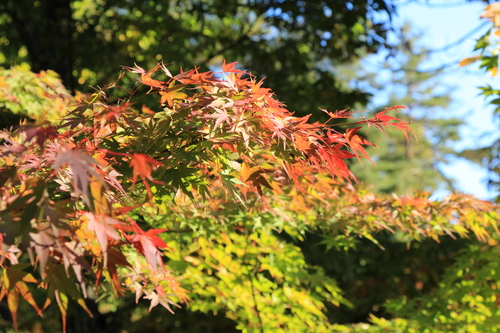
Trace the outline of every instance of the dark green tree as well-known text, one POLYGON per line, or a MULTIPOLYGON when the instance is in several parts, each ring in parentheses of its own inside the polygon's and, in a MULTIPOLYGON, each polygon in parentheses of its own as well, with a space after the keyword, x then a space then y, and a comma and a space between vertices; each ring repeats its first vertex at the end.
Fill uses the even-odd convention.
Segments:
POLYGON ((367 94, 355 89, 351 89, 337 78, 331 69, 356 58, 361 54, 375 52, 386 43, 387 32, 392 29, 390 18, 396 11, 388 0, 264 1, 179 0, 141 1, 107 0, 103 1, 61 0, 7 0, 0 3, 0 66, 6 67, 28 61, 35 72, 51 69, 59 73, 67 87, 88 90, 88 85, 112 81, 119 66, 137 63, 149 69, 159 60, 179 66, 189 67, 195 65, 205 70, 213 66, 219 66, 223 58, 238 62, 259 77, 266 77, 266 82, 293 111, 306 112, 312 105, 335 110, 367 101, 367 94))
POLYGON ((343 75, 357 75, 357 80, 369 85, 367 89, 376 97, 370 103, 368 108, 375 111, 382 108, 381 104, 407 106, 408 111, 405 117, 412 125, 415 135, 408 140, 405 136, 392 133, 389 141, 383 133, 377 133, 373 140, 377 147, 369 148, 374 163, 353 164, 353 169, 362 181, 372 186, 372 191, 379 193, 409 194, 418 191, 433 192, 440 189, 454 190, 453 181, 442 172, 442 164, 448 163, 450 157, 458 155, 452 144, 460 139, 459 128, 463 121, 450 115, 447 109, 453 101, 450 95, 452 87, 443 84, 442 77, 444 69, 428 71, 424 69, 430 54, 428 49, 419 42, 420 36, 412 32, 408 25, 401 30, 399 51, 397 55, 382 63, 379 58, 369 57, 358 63, 352 65, 352 74, 347 73, 343 75))

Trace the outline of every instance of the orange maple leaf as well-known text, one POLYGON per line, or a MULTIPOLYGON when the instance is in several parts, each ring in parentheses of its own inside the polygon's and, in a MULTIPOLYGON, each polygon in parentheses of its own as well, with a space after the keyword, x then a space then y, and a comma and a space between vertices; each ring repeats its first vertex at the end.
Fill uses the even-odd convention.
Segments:
POLYGON ((133 187, 137 181, 137 177, 146 178, 153 181, 151 174, 155 166, 159 166, 162 164, 145 154, 134 153, 132 157, 132 162, 131 160, 130 165, 133 169, 133 173, 132 186, 133 187))
POLYGON ((134 153, 131 160, 130 165, 133 169, 132 185, 131 190, 136 185, 138 175, 142 179, 145 186, 147 190, 149 198, 152 200, 153 196, 149 185, 145 179, 149 180, 152 182, 157 184, 166 185, 166 184, 160 181, 156 180, 152 178, 151 174, 155 168, 162 165, 161 163, 155 160, 149 156, 145 154, 134 153))

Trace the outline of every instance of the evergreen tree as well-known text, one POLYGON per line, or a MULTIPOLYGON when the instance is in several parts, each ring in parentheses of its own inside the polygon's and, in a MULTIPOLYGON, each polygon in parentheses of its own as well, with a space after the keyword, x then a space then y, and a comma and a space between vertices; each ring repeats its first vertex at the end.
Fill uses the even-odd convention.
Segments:
POLYGON ((464 122, 450 115, 449 108, 452 102, 450 92, 453 87, 443 84, 442 77, 443 69, 427 71, 423 68, 429 56, 429 50, 420 45, 420 35, 415 35, 408 24, 402 31, 400 48, 396 56, 388 58, 379 69, 380 56, 369 56, 352 66, 352 73, 358 75, 357 82, 362 81, 374 96, 367 107, 375 112, 385 105, 402 105, 408 107, 408 112, 402 117, 412 124, 415 135, 408 140, 405 136, 393 132, 389 141, 383 133, 376 133, 373 137, 373 142, 378 148, 367 148, 374 163, 353 163, 353 169, 359 177, 361 181, 371 186, 372 191, 379 193, 409 194, 418 191, 434 192, 441 187, 453 191, 453 181, 442 172, 441 165, 448 163, 450 157, 458 155, 452 144, 460 140, 459 127, 464 122))

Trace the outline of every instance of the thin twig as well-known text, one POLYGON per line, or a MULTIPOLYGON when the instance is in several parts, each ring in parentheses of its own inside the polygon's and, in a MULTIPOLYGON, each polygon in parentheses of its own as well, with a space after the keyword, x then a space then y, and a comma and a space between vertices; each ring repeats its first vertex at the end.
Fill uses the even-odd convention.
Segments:
MULTIPOLYGON (((248 276, 250 281, 252 298, 254 303, 254 308, 257 315, 257 317, 259 324, 259 329, 261 333, 264 333, 263 323, 258 306, 257 301, 255 294, 254 282, 253 281, 255 273, 256 273, 260 266, 260 262, 257 261, 256 265, 255 266, 252 270, 248 272, 248 276)), ((245 231, 246 235, 246 239, 245 254, 243 257, 243 262, 244 262, 248 253, 248 248, 250 243, 249 240, 250 235, 248 231, 248 230, 245 231)))

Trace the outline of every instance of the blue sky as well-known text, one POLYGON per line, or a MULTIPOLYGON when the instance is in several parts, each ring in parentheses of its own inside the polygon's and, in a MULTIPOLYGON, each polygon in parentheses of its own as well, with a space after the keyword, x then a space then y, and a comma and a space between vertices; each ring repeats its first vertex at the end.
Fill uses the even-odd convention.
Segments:
MULTIPOLYGON (((492 117, 493 110, 479 94, 478 86, 482 86, 488 83, 493 84, 497 79, 483 73, 475 64, 461 68, 457 65, 459 60, 471 55, 476 39, 482 35, 487 29, 480 17, 485 5, 477 2, 467 2, 463 0, 429 0, 430 5, 400 1, 398 20, 401 24, 407 21, 411 22, 413 28, 424 33, 422 43, 432 49, 440 49, 457 41, 475 31, 459 44, 444 51, 433 53, 430 61, 426 64, 426 68, 437 68, 444 64, 450 65, 443 77, 443 81, 456 87, 453 93, 454 103, 445 112, 450 115, 456 116, 464 119, 466 123, 463 127, 461 132, 463 140, 457 144, 457 148, 462 149, 475 147, 490 144, 498 135, 499 122, 492 117), (482 23, 482 28, 478 29, 482 23)), ((472 194, 485 199, 493 197, 493 193, 487 191, 487 174, 485 170, 473 164, 456 158, 451 165, 443 168, 446 174, 456 179, 458 189, 463 192, 472 194)))

